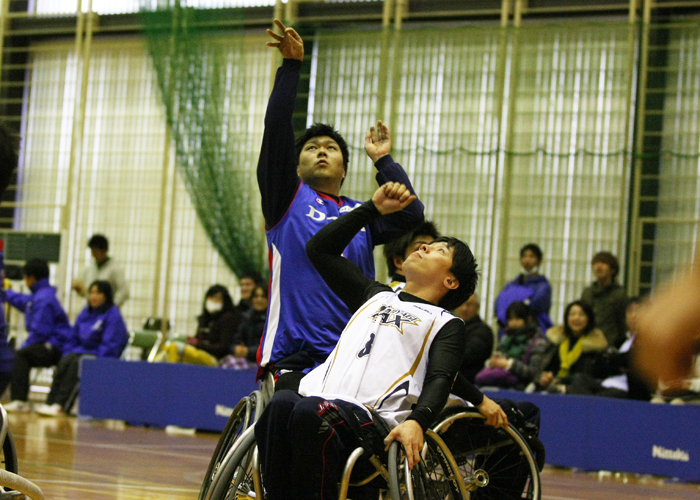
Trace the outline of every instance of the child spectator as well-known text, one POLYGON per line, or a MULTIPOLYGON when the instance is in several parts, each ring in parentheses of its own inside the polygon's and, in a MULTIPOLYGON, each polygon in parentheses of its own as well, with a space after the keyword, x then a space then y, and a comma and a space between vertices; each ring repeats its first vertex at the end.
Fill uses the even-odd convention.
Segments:
POLYGON ((211 366, 217 366, 220 359, 227 355, 240 322, 240 314, 234 305, 229 293, 225 287, 217 284, 209 288, 205 295, 202 313, 198 319, 199 326, 195 337, 189 337, 187 345, 182 345, 176 342, 167 342, 164 348, 166 361, 199 364, 211 366))
POLYGON ((47 367, 56 365, 61 359, 63 346, 68 340, 72 332, 67 316, 57 298, 55 288, 49 285, 49 268, 46 260, 35 258, 27 262, 24 267, 24 281, 32 294, 23 294, 7 289, 6 296, 9 304, 25 314, 25 322, 28 336, 21 349, 15 353, 11 384, 11 402, 4 407, 7 411, 25 412, 30 411, 31 407, 28 401, 30 371, 32 367, 47 367))
POLYGON ((483 370, 477 375, 476 380, 477 385, 522 389, 533 380, 541 365, 543 356, 547 347, 547 342, 533 317, 531 307, 520 301, 511 303, 506 312, 507 324, 505 335, 498 348, 483 370))
POLYGON ((118 358, 126 345, 128 337, 127 330, 119 309, 114 303, 111 285, 105 281, 95 281, 89 287, 87 304, 76 319, 72 334, 63 348, 63 356, 58 363, 46 404, 39 405, 35 409, 37 413, 49 416, 56 416, 71 410, 67 406, 70 402, 73 391, 79 381, 79 371, 80 361, 84 356, 118 358))
POLYGON ((590 305, 581 301, 574 301, 566 307, 564 315, 564 324, 550 328, 546 334, 549 344, 542 360, 543 370, 539 378, 539 388, 546 389, 550 392, 561 393, 566 393, 566 385, 570 383, 573 376, 580 373, 591 373, 596 360, 608 346, 605 336, 601 330, 595 328, 595 315, 590 305))
POLYGON ((236 369, 247 368, 256 365, 256 356, 262 334, 264 329, 268 305, 268 295, 267 288, 261 285, 257 285, 254 289, 251 295, 251 308, 243 317, 231 347, 231 354, 227 356, 220 361, 220 366, 227 368, 232 368, 236 369))

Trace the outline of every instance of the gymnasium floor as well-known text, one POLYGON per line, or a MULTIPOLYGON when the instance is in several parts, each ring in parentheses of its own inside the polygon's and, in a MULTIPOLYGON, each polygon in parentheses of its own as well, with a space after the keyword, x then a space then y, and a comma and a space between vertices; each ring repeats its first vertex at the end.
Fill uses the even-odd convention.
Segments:
MULTIPOLYGON (((169 435, 160 430, 126 426, 117 422, 99 422, 79 421, 72 417, 49 418, 31 414, 11 414, 9 420, 18 451, 20 474, 42 488, 47 500, 159 499, 176 500, 197 498, 200 483, 218 438, 217 434, 197 434, 193 436, 169 435)), ((674 483, 657 478, 607 474, 580 473, 546 467, 542 474, 544 500, 590 500, 603 498, 607 500, 655 499, 700 499, 700 485, 674 483)))

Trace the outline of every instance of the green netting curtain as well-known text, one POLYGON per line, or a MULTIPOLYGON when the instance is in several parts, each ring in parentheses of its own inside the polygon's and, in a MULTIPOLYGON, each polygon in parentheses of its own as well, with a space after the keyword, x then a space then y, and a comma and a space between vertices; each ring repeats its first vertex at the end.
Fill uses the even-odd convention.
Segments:
POLYGON ((265 268, 263 235, 255 197, 257 193, 252 175, 253 149, 250 143, 249 116, 245 72, 244 34, 228 29, 225 37, 220 37, 205 28, 209 14, 206 10, 181 7, 180 0, 164 0, 153 6, 151 2, 142 2, 142 16, 146 29, 148 46, 154 65, 177 155, 177 164, 201 223, 215 247, 230 269, 237 275, 252 269, 263 272, 265 268))

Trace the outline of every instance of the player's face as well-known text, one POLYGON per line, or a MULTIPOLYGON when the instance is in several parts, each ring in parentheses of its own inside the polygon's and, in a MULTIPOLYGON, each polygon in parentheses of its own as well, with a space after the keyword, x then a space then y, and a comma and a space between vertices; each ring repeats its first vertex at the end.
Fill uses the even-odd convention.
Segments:
POLYGON ((431 235, 419 235, 412 240, 408 246, 404 255, 404 261, 412 253, 416 251, 424 244, 430 244, 434 239, 431 235))
POLYGON ((445 241, 436 243, 423 244, 414 252, 408 256, 403 266, 404 270, 414 270, 426 276, 430 276, 442 281, 447 277, 452 275, 450 271, 453 261, 453 251, 445 241))
POLYGON ((297 171, 301 180, 313 188, 319 184, 336 183, 339 191, 340 184, 345 175, 345 170, 343 156, 340 147, 335 140, 327 136, 319 136, 311 139, 305 143, 300 154, 297 171))

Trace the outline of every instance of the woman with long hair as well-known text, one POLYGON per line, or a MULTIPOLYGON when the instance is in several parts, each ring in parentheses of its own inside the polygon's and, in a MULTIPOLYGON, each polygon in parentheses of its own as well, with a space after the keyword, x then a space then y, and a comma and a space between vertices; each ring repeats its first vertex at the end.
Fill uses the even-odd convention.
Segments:
POLYGON ((88 298, 86 307, 80 312, 74 324, 72 333, 63 346, 63 355, 57 366, 46 404, 42 404, 35 408, 36 412, 45 415, 58 415, 68 411, 74 395, 74 391, 79 381, 79 371, 80 361, 84 356, 118 358, 126 345, 128 338, 127 329, 119 309, 114 303, 112 287, 108 281, 98 281, 91 283, 88 289, 88 298))
POLYGON ((168 343, 165 347, 167 361, 217 366, 220 359, 227 355, 240 321, 240 314, 234 305, 228 290, 224 286, 216 284, 210 287, 205 294, 201 314, 198 318, 198 328, 195 336, 189 338, 186 345, 182 346, 175 342, 168 343))
POLYGON ((564 393, 573 376, 579 373, 591 373, 595 361, 608 346, 604 333, 596 327, 593 309, 586 301, 575 301, 566 306, 564 317, 564 323, 550 328, 546 334, 549 343, 546 355, 543 357, 542 370, 539 379, 539 387, 553 392, 564 393))

